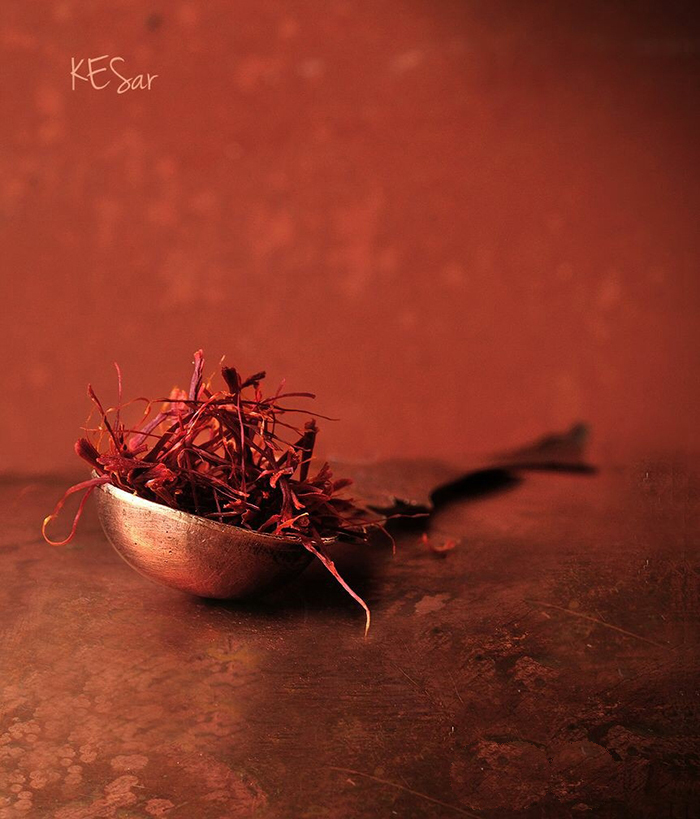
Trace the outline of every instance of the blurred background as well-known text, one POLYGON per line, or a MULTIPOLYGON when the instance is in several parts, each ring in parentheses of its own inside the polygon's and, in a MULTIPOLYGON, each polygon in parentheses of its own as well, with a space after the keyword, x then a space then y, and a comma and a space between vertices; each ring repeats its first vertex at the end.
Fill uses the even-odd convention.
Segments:
POLYGON ((84 388, 89 380, 108 404, 115 399, 114 359, 123 367, 126 396, 158 396, 189 380, 193 350, 203 346, 212 372, 222 356, 243 371, 267 368, 272 388, 284 376, 290 389, 316 391, 318 409, 342 420, 322 425, 321 450, 348 458, 431 455, 457 460, 469 453, 506 448, 581 419, 593 424, 596 458, 621 459, 634 450, 696 447, 699 272, 697 147, 700 34, 694 3, 488 0, 341 0, 173 0, 92 2, 3 0, 1 14, 2 86, 0 101, 0 246, 4 400, 0 406, 3 470, 36 472, 77 467, 72 445, 89 410, 84 388), (83 82, 71 90, 71 59, 119 55, 124 75, 157 74, 151 89, 116 94, 117 80, 99 92, 83 82))

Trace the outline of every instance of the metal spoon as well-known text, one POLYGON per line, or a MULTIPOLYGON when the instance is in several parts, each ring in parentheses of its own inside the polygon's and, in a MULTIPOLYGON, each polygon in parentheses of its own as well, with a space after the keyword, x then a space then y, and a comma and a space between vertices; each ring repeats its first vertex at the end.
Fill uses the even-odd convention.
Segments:
MULTIPOLYGON (((153 581, 202 597, 225 599, 238 599, 261 595, 293 579, 309 565, 313 557, 297 539, 268 535, 213 521, 140 498, 108 483, 97 488, 98 513, 104 532, 116 550, 129 565, 153 581)), ((353 494, 369 507, 387 512, 398 509, 405 513, 432 511, 435 492, 472 474, 489 470, 515 471, 533 469, 563 469, 577 471, 592 471, 583 458, 587 430, 578 424, 566 433, 545 437, 524 448, 477 461, 468 468, 432 461, 413 462, 389 461, 372 465, 332 465, 334 473, 351 476, 355 483, 353 494)))
POLYGON ((106 483, 96 490, 98 514, 104 532, 118 554, 134 569, 151 580, 201 597, 223 599, 239 599, 262 594, 292 579, 307 567, 313 557, 299 541, 259 533, 176 510, 144 499, 106 483))

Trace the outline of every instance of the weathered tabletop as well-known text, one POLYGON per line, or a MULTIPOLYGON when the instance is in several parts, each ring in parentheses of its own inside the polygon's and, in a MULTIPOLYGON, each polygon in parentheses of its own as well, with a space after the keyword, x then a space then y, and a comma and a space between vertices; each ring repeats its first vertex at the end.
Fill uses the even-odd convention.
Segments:
POLYGON ((2 512, 0 693, 0 817, 226 819, 234 817, 566 817, 691 817, 700 815, 697 769, 700 750, 698 516, 698 481, 681 460, 648 458, 622 469, 604 468, 595 476, 535 473, 508 490, 453 500, 436 512, 429 525, 432 543, 456 537, 458 546, 442 558, 431 553, 414 527, 401 531, 395 558, 385 546, 337 555, 338 564, 372 606, 373 628, 365 641, 362 612, 319 566, 312 568, 283 593, 253 606, 207 602, 147 583, 122 562, 105 542, 91 510, 73 545, 57 550, 40 541, 39 526, 66 482, 6 479, 0 491, 2 512))

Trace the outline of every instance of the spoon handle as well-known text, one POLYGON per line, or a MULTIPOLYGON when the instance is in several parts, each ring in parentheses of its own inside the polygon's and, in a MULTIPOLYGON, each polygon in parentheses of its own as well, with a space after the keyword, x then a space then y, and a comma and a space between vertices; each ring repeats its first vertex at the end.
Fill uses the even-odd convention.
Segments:
POLYGON ((330 462, 334 474, 353 478, 351 490, 356 499, 381 512, 404 511, 430 511, 433 507, 433 495, 438 491, 478 473, 491 471, 514 472, 530 470, 553 470, 592 473, 596 469, 585 460, 585 449, 588 437, 588 428, 583 424, 576 424, 566 432, 548 435, 517 449, 475 459, 459 466, 438 460, 423 460, 393 459, 374 463, 330 462))

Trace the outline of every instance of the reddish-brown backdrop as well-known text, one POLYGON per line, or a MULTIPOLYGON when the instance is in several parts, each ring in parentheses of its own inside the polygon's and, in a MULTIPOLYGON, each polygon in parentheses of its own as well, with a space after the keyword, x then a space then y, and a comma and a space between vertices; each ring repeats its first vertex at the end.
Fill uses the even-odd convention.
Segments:
POLYGON ((343 419, 322 430, 328 452, 357 457, 434 454, 458 459, 464 452, 502 447, 581 418, 593 422, 599 455, 620 453, 626 446, 683 447, 693 440, 698 388, 692 381, 698 349, 697 116, 699 42, 691 4, 419 1, 364 2, 251 0, 86 2, 5 0, 1 9, 2 67, 0 184, 3 324, 2 466, 10 471, 64 468, 73 463, 71 444, 87 412, 87 381, 112 400, 114 359, 124 368, 127 394, 161 394, 188 378, 192 350, 204 346, 213 370, 221 353, 245 371, 266 367, 274 380, 320 393, 320 408, 343 419), (157 73, 152 91, 71 90, 70 59, 123 56, 125 74, 157 73))

